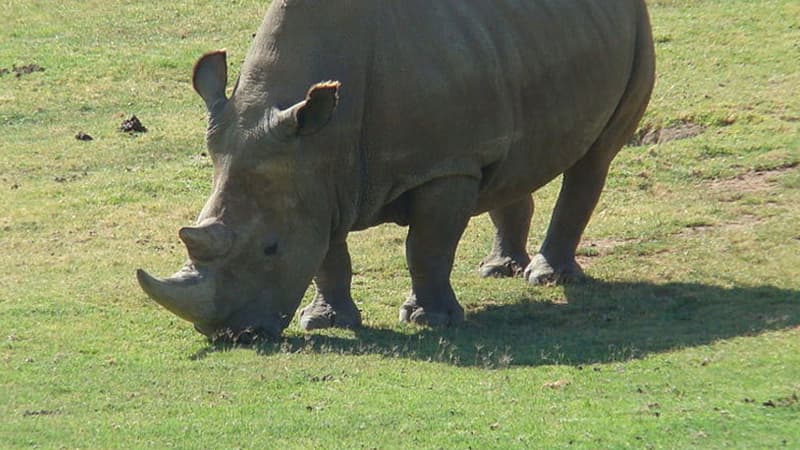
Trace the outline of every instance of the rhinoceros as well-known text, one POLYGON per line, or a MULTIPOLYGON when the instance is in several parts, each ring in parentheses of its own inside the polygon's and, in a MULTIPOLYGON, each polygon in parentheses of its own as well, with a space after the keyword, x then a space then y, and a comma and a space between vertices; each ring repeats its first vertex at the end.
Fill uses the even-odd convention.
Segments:
POLYGON ((317 295, 299 314, 302 329, 360 326, 362 317, 351 296, 351 261, 346 242, 347 233, 390 222, 407 226, 406 255, 412 291, 400 310, 400 320, 428 326, 456 324, 465 318, 449 281, 456 247, 471 217, 488 211, 496 230, 492 249, 479 268, 481 276, 522 276, 533 284, 565 282, 583 275, 574 257, 579 240, 602 191, 612 159, 632 135, 647 106, 654 82, 654 52, 648 15, 644 0, 273 0, 255 37, 229 98, 226 94, 227 66, 225 51, 205 53, 194 66, 193 85, 208 109, 207 147, 214 167, 212 191, 194 226, 178 230, 189 256, 182 269, 164 280, 137 270, 138 283, 149 296, 207 336, 280 335, 289 324, 313 279, 317 295), (563 182, 545 239, 532 259, 526 249, 533 204, 531 193, 563 173, 563 182))

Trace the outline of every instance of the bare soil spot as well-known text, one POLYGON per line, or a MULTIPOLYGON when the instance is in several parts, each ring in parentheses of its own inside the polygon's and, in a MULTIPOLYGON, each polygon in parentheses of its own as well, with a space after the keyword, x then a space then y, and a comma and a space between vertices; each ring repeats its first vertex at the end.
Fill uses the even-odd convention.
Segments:
POLYGON ((47 410, 41 409, 43 410, 27 410, 23 412, 23 417, 38 416, 45 416, 61 414, 59 410, 47 410))
POLYGON ((550 382, 544 384, 542 387, 556 390, 564 388, 570 385, 572 383, 568 380, 560 379, 561 380, 557 380, 550 382))
POLYGON ((701 224, 688 226, 675 235, 679 237, 693 237, 706 232, 717 230, 728 232, 735 231, 742 231, 753 228, 764 222, 764 219, 754 215, 743 215, 738 217, 736 221, 732 222, 727 222, 719 224, 701 224))
POLYGON ((469 303, 463 305, 467 313, 473 313, 489 311, 500 309, 504 307, 506 303, 504 303, 492 298, 482 298, 479 302, 475 303, 469 303))
POLYGON ((593 259, 613 253, 613 250, 618 246, 637 242, 637 239, 622 239, 602 238, 600 239, 590 239, 582 241, 581 245, 576 254, 576 259, 579 265, 583 268, 587 268, 594 262, 593 259))
POLYGON ((600 256, 608 253, 615 248, 621 245, 635 243, 637 239, 624 239, 603 238, 599 239, 591 239, 584 242, 584 246, 596 250, 599 254, 594 256, 600 256))
MULTIPOLYGON (((789 171, 797 169, 800 165, 800 161, 794 161, 765 168, 754 169, 731 178, 711 181, 706 184, 707 188, 700 189, 711 193, 719 202, 735 202, 740 200, 748 194, 754 194, 763 193, 774 188, 779 181, 776 177, 789 171)), ((709 224, 705 223, 688 226, 676 235, 690 237, 709 230, 736 231, 743 231, 761 225, 766 219, 751 214, 738 216, 735 221, 718 224, 709 224)))
POLYGON ((136 115, 132 115, 131 117, 127 119, 122 122, 119 128, 120 131, 130 133, 143 133, 147 132, 147 129, 136 115))
POLYGON ((767 407, 773 408, 784 407, 790 407, 796 405, 800 400, 796 392, 790 396, 782 398, 775 400, 769 400, 762 403, 762 406, 767 407))
POLYGON ((710 186, 712 191, 725 194, 732 194, 734 197, 724 196, 720 199, 723 201, 735 201, 742 197, 743 194, 763 191, 770 189, 775 182, 774 175, 783 173, 796 168, 800 165, 800 162, 791 162, 767 169, 758 169, 746 172, 730 179, 718 180, 711 182, 710 186))
POLYGON ((83 172, 79 172, 63 175, 57 175, 53 177, 53 181, 58 183, 62 183, 73 182, 85 177, 88 176, 88 172, 84 171, 83 172))
POLYGON ((26 64, 28 65, 19 66, 13 65, 11 69, 4 68, 0 68, 0 76, 6 75, 12 73, 18 78, 24 75, 31 74, 37 72, 43 72, 45 69, 37 64, 26 64))
POLYGON ((634 146, 656 145, 672 141, 686 139, 700 135, 706 131, 706 127, 702 125, 691 122, 683 122, 666 127, 658 127, 650 125, 645 125, 638 129, 628 144, 634 146))

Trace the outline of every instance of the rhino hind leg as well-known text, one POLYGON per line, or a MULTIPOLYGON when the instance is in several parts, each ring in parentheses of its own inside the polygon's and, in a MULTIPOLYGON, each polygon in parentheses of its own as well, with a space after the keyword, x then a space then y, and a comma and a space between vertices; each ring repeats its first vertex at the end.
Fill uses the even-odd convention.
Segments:
POLYGON ((579 242, 602 192, 611 159, 618 149, 617 147, 608 155, 590 153, 565 172, 560 193, 550 221, 547 233, 538 254, 534 255, 523 276, 532 284, 544 285, 561 284, 582 279, 584 273, 574 258, 579 242))
POLYGON ((450 177, 432 181, 410 192, 408 200, 409 230, 406 242, 406 256, 412 283, 412 293, 400 309, 399 320, 427 326, 442 326, 459 323, 464 320, 464 310, 459 304, 450 283, 450 278, 457 244, 468 222, 474 207, 477 196, 478 186, 477 180, 465 177, 450 177))
POLYGON ((548 284, 565 282, 582 276, 582 271, 575 260, 575 253, 582 234, 597 203, 604 185, 611 161, 633 134, 646 109, 655 81, 653 44, 647 14, 642 13, 640 20, 635 59, 626 90, 604 130, 585 155, 564 173, 561 190, 551 220, 546 237, 539 252, 525 270, 524 276, 531 284, 548 284))
POLYGON ((320 269, 315 278, 317 292, 312 302, 300 311, 300 327, 307 331, 332 327, 345 328, 355 328, 361 326, 361 315, 352 298, 350 289, 352 276, 351 262, 346 242, 343 240, 332 243, 320 269))
POLYGON ((575 253, 583 232, 596 205, 604 185, 610 161, 609 157, 601 158, 591 152, 565 172, 560 193, 552 215, 546 236, 538 254, 534 255, 523 276, 532 284, 545 285, 560 284, 581 279, 583 272, 575 259, 575 253))
POLYGON ((532 284, 558 284, 582 278, 584 273, 575 260, 575 253, 584 230, 599 199, 605 183, 611 161, 633 134, 646 108, 653 85, 652 56, 651 44, 644 42, 642 51, 637 55, 637 62, 623 98, 606 127, 587 153, 564 173, 561 189, 545 238, 538 253, 525 270, 524 277, 532 284))
POLYGON ((495 235, 492 250, 480 263, 479 272, 482 277, 513 277, 521 275, 530 261, 526 248, 527 241, 534 205, 531 195, 527 195, 522 199, 500 208, 491 210, 489 214, 495 228, 495 235))

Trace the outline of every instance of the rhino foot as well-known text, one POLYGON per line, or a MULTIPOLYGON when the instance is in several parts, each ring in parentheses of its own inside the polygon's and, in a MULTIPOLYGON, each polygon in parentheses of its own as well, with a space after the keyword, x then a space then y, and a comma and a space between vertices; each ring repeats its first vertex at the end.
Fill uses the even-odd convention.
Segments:
POLYGON ((537 285, 545 285, 549 286, 563 284, 571 282, 579 281, 584 278, 584 273, 580 266, 572 259, 570 263, 554 267, 548 261, 542 254, 536 254, 533 258, 524 271, 524 277, 530 284, 537 285))
POLYGON ((422 326, 437 327, 452 325, 460 323, 464 321, 464 311, 457 301, 443 302, 443 305, 425 307, 421 306, 417 303, 416 298, 412 295, 399 310, 399 320, 403 322, 407 322, 422 326))
POLYGON ((529 261, 526 254, 525 258, 516 258, 500 256, 488 256, 480 263, 479 272, 481 277, 486 278, 507 278, 519 276, 523 274, 524 269, 527 265, 529 261))
POLYGON ((335 307, 323 299, 318 297, 304 308, 300 311, 300 327, 306 331, 336 327, 337 328, 356 328, 361 326, 361 318, 360 313, 352 300, 336 302, 335 307))

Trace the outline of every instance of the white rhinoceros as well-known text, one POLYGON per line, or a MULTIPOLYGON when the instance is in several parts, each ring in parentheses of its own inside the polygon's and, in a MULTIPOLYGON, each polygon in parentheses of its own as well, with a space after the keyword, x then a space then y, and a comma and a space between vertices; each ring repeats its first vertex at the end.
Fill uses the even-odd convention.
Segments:
POLYGON ((574 258, 577 245, 600 195, 612 159, 631 136, 648 103, 654 81, 654 51, 645 1, 639 0, 273 0, 252 45, 230 99, 226 97, 227 65, 224 51, 207 53, 195 65, 193 84, 209 110, 208 147, 214 167, 213 190, 194 227, 180 229, 190 259, 179 272, 163 280, 138 270, 139 284, 149 296, 208 336, 224 332, 237 337, 244 331, 276 336, 287 326, 313 277, 317 291, 314 301, 302 310, 300 324, 304 329, 359 326, 362 320, 350 294, 351 266, 346 243, 347 233, 390 221, 409 227, 405 251, 413 290, 400 311, 400 320, 429 325, 454 324, 465 318, 449 281, 456 246, 471 216, 488 211, 497 230, 493 249, 481 264, 482 276, 507 276, 522 273, 529 283, 561 282, 582 274, 574 258), (525 251, 533 205, 530 193, 564 173, 563 184, 544 243, 532 260, 525 251))

